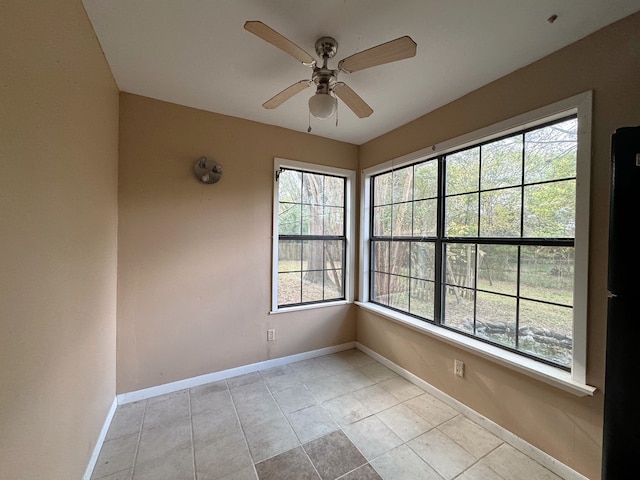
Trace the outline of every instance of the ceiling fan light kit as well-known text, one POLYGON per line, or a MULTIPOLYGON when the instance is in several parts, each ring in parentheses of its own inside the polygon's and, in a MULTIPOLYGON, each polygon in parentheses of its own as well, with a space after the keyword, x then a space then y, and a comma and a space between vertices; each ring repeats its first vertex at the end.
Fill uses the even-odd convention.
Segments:
POLYGON ((324 120, 333 116, 337 109, 337 97, 341 100, 360 118, 366 118, 372 114, 373 110, 356 92, 343 82, 338 81, 338 72, 350 73, 416 56, 417 45, 410 37, 404 36, 360 52, 340 60, 337 70, 328 69, 328 60, 337 55, 338 43, 334 38, 326 36, 318 39, 315 44, 315 51, 322 61, 322 66, 308 53, 282 35, 260 21, 246 21, 243 28, 285 52, 313 70, 311 80, 301 80, 291 85, 261 105, 267 109, 275 109, 287 100, 313 84, 316 84, 316 93, 310 97, 308 104, 310 114, 319 119, 324 120))
POLYGON ((324 120, 333 116, 337 108, 337 99, 328 93, 319 93, 310 97, 308 103, 310 113, 317 119, 324 120))

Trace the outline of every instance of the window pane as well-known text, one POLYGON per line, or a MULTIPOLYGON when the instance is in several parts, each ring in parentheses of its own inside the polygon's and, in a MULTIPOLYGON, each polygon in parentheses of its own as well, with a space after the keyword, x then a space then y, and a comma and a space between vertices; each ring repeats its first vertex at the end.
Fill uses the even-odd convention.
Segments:
POLYGON ((288 170, 282 170, 278 178, 279 201, 284 202, 301 203, 302 173, 298 171, 288 170))
POLYGON ((450 327, 467 332, 473 332, 475 300, 475 294, 474 290, 448 286, 444 290, 445 298, 445 303, 442 323, 450 327))
POLYGON ((414 168, 414 200, 417 200, 431 198, 436 198, 438 193, 438 160, 431 160, 417 165, 414 168))
POLYGON ((343 269, 344 247, 345 243, 341 240, 326 240, 324 243, 325 253, 324 251, 325 259, 325 269, 343 269))
POLYGON ((464 287, 475 288, 475 270, 476 246, 471 244, 447 244, 445 256, 445 283, 448 285, 454 285, 464 287))
POLYGON ((407 276, 409 275, 410 242, 405 242, 395 241, 390 243, 390 273, 407 276))
POLYGON ((521 188, 511 188, 509 189, 498 190, 480 193, 480 236, 487 237, 520 237, 521 188))
POLYGON ((376 271, 389 273, 389 242, 383 241, 377 241, 373 243, 373 269, 376 271))
POLYGON ((342 270, 327 270, 324 274, 324 300, 340 299, 344 298, 344 294, 342 278, 343 273, 342 270))
POLYGON ((573 312, 572 307, 561 307, 533 301, 522 300, 520 306, 519 349, 533 354, 540 357, 568 367, 571 365, 573 312))
POLYGON ((411 245, 411 277, 427 280, 435 280, 435 246, 433 243, 413 242, 411 245))
POLYGON ((322 206, 303 204, 302 206, 302 235, 323 235, 323 216, 324 212, 322 206))
POLYGON ((571 367, 571 340, 573 320, 574 259, 577 122, 575 118, 488 141, 451 154, 445 154, 372 177, 372 206, 370 247, 371 299, 376 302, 515 351, 535 356, 564 368, 571 367))
POLYGON ((406 167, 393 172, 393 182, 392 199, 394 203, 403 202, 412 200, 413 188, 413 167, 406 167))
POLYGON ((484 145, 481 148, 482 159, 481 164, 481 179, 480 184, 482 190, 507 187, 521 184, 522 180, 522 135, 517 135, 484 145))
POLYGON ((347 238, 345 226, 347 212, 346 199, 346 186, 352 175, 342 176, 335 174, 280 169, 276 193, 279 199, 278 217, 279 225, 278 232, 277 257, 274 261, 274 268, 279 273, 273 289, 277 289, 277 306, 291 306, 302 303, 328 301, 345 298, 345 269, 347 238))
POLYGON ((478 263, 477 288, 494 292, 515 295, 517 294, 517 276, 518 254, 518 247, 510 245, 478 245, 478 263))
POLYGON ((557 238, 571 238, 575 236, 575 180, 567 180, 525 187, 524 200, 524 237, 557 238))
POLYGON ((297 235, 301 233, 301 205, 299 204, 279 203, 279 210, 278 229, 280 235, 297 235))
POLYGON ((404 311, 408 312, 409 290, 409 278, 393 275, 391 275, 389 281, 389 306, 404 311))
POLYGON ((389 281, 390 277, 388 274, 380 273, 375 273, 373 276, 373 282, 370 295, 372 300, 385 305, 388 305, 389 301, 389 281))
POLYGON ((374 207, 373 230, 373 236, 391 236, 391 224, 392 210, 391 205, 386 205, 388 206, 374 207))
POLYGON ((383 205, 387 205, 392 203, 392 198, 391 194, 392 188, 392 180, 393 172, 389 172, 384 174, 376 176, 373 180, 374 202, 374 206, 383 205))
POLYGON ((474 237, 478 235, 478 194, 459 195, 445 198, 445 236, 474 237))
POLYGON ((574 248, 563 247, 523 246, 521 250, 521 262, 520 295, 527 298, 556 303, 569 306, 573 305, 574 275, 574 248))
POLYGON ((324 182, 324 204, 330 206, 342 207, 344 204, 345 178, 326 176, 324 182))
POLYGON ((323 289, 323 272, 307 272, 303 273, 302 292, 302 302, 315 302, 324 300, 323 289))
POLYGON ((410 296, 410 306, 409 313, 416 315, 429 320, 434 320, 434 292, 435 286, 434 282, 422 280, 412 279, 410 285, 411 289, 410 296))
POLYGON ((446 182, 445 191, 446 195, 452 195, 461 193, 474 192, 479 190, 479 170, 480 148, 476 147, 471 149, 461 151, 446 157, 446 182))
POLYGON ((495 342, 515 348, 516 334, 516 299, 511 297, 482 292, 477 292, 476 332, 478 336, 487 338, 495 342))
POLYGON ((295 240, 281 240, 279 244, 278 253, 278 272, 283 272, 300 271, 302 268, 301 259, 302 261, 302 242, 295 240))
MULTIPOLYGON (((324 240, 306 240, 303 242, 302 257, 303 270, 305 270, 304 278, 307 280, 314 278, 314 274, 307 275, 308 271, 315 271, 317 272, 323 270, 324 254, 324 240)), ((315 273, 315 279, 322 276, 315 273)))
POLYGON ((278 305, 284 305, 298 303, 301 301, 302 293, 301 294, 302 284, 301 275, 300 271, 295 273, 278 273, 278 305))
POLYGON ((321 174, 315 174, 306 172, 303 174, 302 189, 302 203, 305 203, 315 205, 323 205, 324 178, 325 176, 321 174))
POLYGON ((525 134, 525 183, 539 182, 574 177, 576 172, 577 132, 578 122, 576 118, 529 132, 525 134))
POLYGON ((411 236, 412 230, 412 203, 401 203, 392 205, 392 219, 393 217, 392 232, 392 236, 411 236))
POLYGON ((344 235, 344 208, 338 207, 325 207, 324 212, 324 227, 323 231, 324 235, 344 235))
POLYGON ((432 200, 423 200, 414 202, 413 207, 413 236, 425 237, 428 236, 434 237, 437 233, 437 199, 432 200))

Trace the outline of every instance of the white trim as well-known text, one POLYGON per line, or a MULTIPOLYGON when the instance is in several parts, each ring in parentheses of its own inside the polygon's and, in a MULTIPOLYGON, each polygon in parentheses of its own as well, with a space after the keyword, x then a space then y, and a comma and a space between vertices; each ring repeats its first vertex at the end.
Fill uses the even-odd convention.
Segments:
POLYGON ((572 377, 575 381, 586 383, 587 345, 587 325, 589 245, 590 197, 591 145, 592 109, 592 92, 588 91, 577 103, 578 127, 578 140, 576 180, 576 205, 583 205, 583 208, 576 208, 576 218, 574 270, 574 311, 572 356, 573 354, 572 377))
POLYGON ((502 440, 536 461, 557 475, 566 480, 588 480, 586 477, 508 430, 433 386, 419 377, 356 341, 356 348, 376 360, 407 380, 421 388, 498 437, 502 440))
POLYGON ((273 311, 275 310, 270 311, 269 314, 279 314, 291 312, 296 311, 314 309, 326 307, 330 307, 346 305, 354 303, 353 301, 339 300, 340 301, 318 303, 316 304, 311 304, 301 305, 283 308, 273 311))
POLYGON ((415 331, 425 334, 476 355, 494 362, 577 396, 590 396, 594 394, 596 387, 574 381, 569 372, 534 360, 455 332, 451 330, 439 327, 404 314, 370 303, 355 302, 359 307, 386 319, 410 328, 415 331))
MULTIPOLYGON (((356 205, 355 193, 356 189, 356 172, 352 170, 274 157, 272 232, 272 293, 270 314, 310 308, 318 308, 326 304, 321 303, 290 307, 278 308, 278 282, 277 273, 278 251, 278 236, 279 232, 278 219, 279 204, 278 191, 279 187, 276 178, 276 172, 281 168, 288 168, 304 171, 339 176, 345 178, 346 187, 345 196, 345 223, 346 244, 345 259, 345 298, 344 303, 352 303, 354 299, 354 285, 356 272, 355 263, 356 223, 355 221, 356 205)), ((329 305, 335 305, 340 302, 328 302, 329 305)))
POLYGON ((351 349, 356 347, 356 341, 338 345, 273 359, 233 368, 173 382, 117 395, 117 404, 121 405, 158 396, 161 395, 199 386, 209 383, 245 374, 285 365, 296 362, 351 349))
MULTIPOLYGON (((454 138, 439 144, 435 144, 393 159, 383 163, 372 166, 362 171, 366 178, 376 173, 393 169, 397 169, 416 162, 474 145, 482 141, 486 141, 560 118, 572 113, 581 113, 591 115, 592 91, 587 91, 582 93, 534 110, 454 138)), ((590 133, 591 123, 589 118, 589 130, 582 133, 590 133)))
POLYGON ((96 465, 100 453, 118 404, 117 399, 114 397, 112 404, 108 412, 94 448, 83 476, 83 480, 91 480, 92 475, 96 465))
MULTIPOLYGON (((589 227, 592 103, 593 91, 588 91, 455 138, 437 145, 433 145, 368 168, 361 172, 361 209, 360 222, 361 228, 359 266, 359 298, 362 303, 357 303, 362 307, 368 306, 369 260, 370 177, 376 174, 398 168, 498 137, 516 132, 572 114, 576 114, 578 118, 578 145, 576 175, 576 217, 574 275, 573 335, 572 364, 569 384, 578 386, 576 394, 592 395, 594 389, 586 384, 587 344, 587 322, 589 227)), ((545 374, 546 364, 534 361, 532 367, 526 369, 532 377, 531 371, 539 370, 542 378, 554 378, 545 374)), ((387 318, 398 320, 411 326, 415 322, 403 320, 413 317, 398 315, 391 311, 380 314, 387 318)), ((448 342, 466 349, 464 340, 452 339, 448 342)), ((486 357, 504 364, 503 359, 506 355, 495 356, 490 354, 486 357)), ((514 366, 517 362, 508 362, 513 368, 520 369, 514 366)), ((561 380, 562 385, 567 383, 561 380)))

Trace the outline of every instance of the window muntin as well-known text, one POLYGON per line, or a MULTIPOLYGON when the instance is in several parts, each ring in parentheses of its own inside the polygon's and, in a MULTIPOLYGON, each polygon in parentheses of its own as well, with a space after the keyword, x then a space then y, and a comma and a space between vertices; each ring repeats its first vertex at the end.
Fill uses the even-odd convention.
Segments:
POLYGON ((295 307, 351 300, 351 289, 348 263, 352 261, 349 242, 352 226, 352 207, 349 203, 352 185, 352 171, 276 159, 275 208, 277 214, 274 220, 274 282, 273 311, 295 307))
POLYGON ((576 201, 577 117, 572 116, 396 169, 371 176, 370 277, 369 300, 432 323, 564 369, 571 369, 572 363, 573 293, 576 201), (411 253, 417 246, 432 248, 428 266, 411 253), (423 279, 417 271, 432 271, 432 277, 423 279), (422 197, 430 198, 431 208, 422 207, 422 197), (419 177, 417 171, 431 173, 419 177))

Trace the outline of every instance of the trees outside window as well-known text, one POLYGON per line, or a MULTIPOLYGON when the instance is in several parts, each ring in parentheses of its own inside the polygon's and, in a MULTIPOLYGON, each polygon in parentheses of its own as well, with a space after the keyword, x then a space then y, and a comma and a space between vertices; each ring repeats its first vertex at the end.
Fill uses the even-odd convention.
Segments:
POLYGON ((570 369, 572 360, 578 123, 577 116, 573 115, 371 176, 370 183, 370 256, 369 301, 564 369, 570 369))
POLYGON ((276 214, 274 229, 277 233, 277 241, 274 245, 274 258, 278 260, 274 265, 274 309, 348 300, 350 294, 348 272, 348 264, 351 259, 349 248, 352 210, 349 204, 351 194, 353 172, 290 161, 280 161, 276 160, 276 214))

